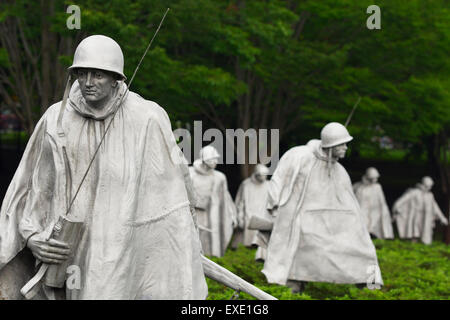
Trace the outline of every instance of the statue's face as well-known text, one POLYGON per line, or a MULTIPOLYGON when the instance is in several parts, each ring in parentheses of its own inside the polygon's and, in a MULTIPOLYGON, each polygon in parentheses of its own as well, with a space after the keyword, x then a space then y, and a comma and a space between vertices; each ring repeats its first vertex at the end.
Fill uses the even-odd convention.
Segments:
POLYGON ((203 161, 207 167, 211 169, 215 169, 218 163, 218 158, 214 158, 212 159, 208 159, 203 161))
POLYGON ((103 106, 112 96, 114 87, 118 84, 112 73, 97 69, 85 68, 81 68, 77 70, 78 81, 80 86, 81 92, 86 101, 90 106, 94 107, 98 107, 103 106))
POLYGON ((336 159, 341 159, 345 157, 346 152, 348 148, 346 143, 342 144, 332 147, 332 157, 336 159))
POLYGON ((255 173, 255 179, 260 182, 264 182, 267 178, 267 176, 265 175, 263 175, 259 173, 255 173))
POLYGON ((376 183, 377 183, 378 179, 377 177, 372 177, 368 178, 369 182, 373 184, 376 183))
POLYGON ((432 183, 424 183, 423 185, 425 190, 429 192, 432 189, 433 185, 432 183))

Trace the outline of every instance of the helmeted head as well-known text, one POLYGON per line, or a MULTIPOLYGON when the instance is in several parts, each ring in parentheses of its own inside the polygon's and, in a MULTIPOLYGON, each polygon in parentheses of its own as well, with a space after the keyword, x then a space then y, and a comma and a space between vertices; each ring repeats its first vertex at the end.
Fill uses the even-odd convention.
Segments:
POLYGON ((218 161, 220 157, 220 155, 216 149, 213 146, 209 145, 204 147, 200 150, 199 155, 201 160, 208 168, 213 169, 217 166, 218 161))
POLYGON ((69 70, 74 70, 78 68, 86 68, 97 69, 112 72, 120 76, 120 78, 125 80, 126 78, 123 72, 124 64, 124 57, 121 48, 117 42, 111 38, 103 35, 92 35, 82 40, 76 48, 74 56, 73 63, 69 68, 69 70))
POLYGON ((76 49, 74 56, 73 64, 69 68, 77 77, 81 92, 87 103, 93 107, 100 108, 106 104, 114 94, 114 88, 118 86, 118 81, 125 80, 126 78, 123 72, 124 62, 123 54, 119 45, 111 38, 101 35, 93 35, 82 40, 76 49))
POLYGON ((339 123, 335 122, 331 122, 324 126, 321 132, 321 147, 328 150, 334 158, 344 158, 347 148, 347 143, 353 140, 345 126, 339 123))
POLYGON ((368 167, 370 168, 367 168, 365 175, 368 180, 373 183, 376 183, 380 175, 377 169, 373 167, 368 167))
POLYGON ((424 176, 426 177, 423 177, 421 183, 425 188, 428 191, 430 191, 432 188, 434 184, 434 182, 432 178, 428 176, 424 176))
POLYGON ((264 182, 269 174, 269 168, 262 164, 257 164, 255 167, 254 172, 253 174, 256 180, 260 182, 264 182))

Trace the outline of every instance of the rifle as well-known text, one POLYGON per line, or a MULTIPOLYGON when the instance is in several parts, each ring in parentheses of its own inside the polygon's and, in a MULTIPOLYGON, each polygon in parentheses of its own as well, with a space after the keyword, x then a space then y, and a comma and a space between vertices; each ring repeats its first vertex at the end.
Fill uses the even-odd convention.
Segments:
MULTIPOLYGON (((215 263, 201 254, 202 263, 204 271, 205 276, 235 290, 237 292, 243 291, 256 298, 260 300, 277 300, 276 298, 270 295, 253 285, 226 269, 215 263)), ((199 225, 198 228, 208 232, 213 232, 209 229, 199 225)))
POLYGON ((206 227, 199 225, 197 225, 197 228, 200 230, 205 231, 210 233, 214 232, 212 230, 206 227))
POLYGON ((225 285, 233 289, 238 292, 242 291, 260 300, 277 300, 276 298, 249 283, 228 270, 215 263, 202 255, 202 263, 204 271, 205 276, 216 281, 225 285))
POLYGON ((347 127, 350 122, 351 119, 358 105, 361 100, 361 97, 358 97, 358 99, 356 103, 354 104, 353 108, 346 121, 344 126, 347 127))

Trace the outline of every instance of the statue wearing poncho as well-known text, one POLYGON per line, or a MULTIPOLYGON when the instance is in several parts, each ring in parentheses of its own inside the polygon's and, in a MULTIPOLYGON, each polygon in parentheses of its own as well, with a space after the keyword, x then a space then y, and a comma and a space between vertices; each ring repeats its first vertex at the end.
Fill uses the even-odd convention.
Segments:
POLYGON ((391 218, 390 214, 381 185, 377 181, 379 174, 375 168, 371 167, 366 170, 366 174, 362 177, 362 181, 355 183, 353 187, 356 197, 360 205, 369 233, 381 239, 393 239, 394 237, 391 218))
POLYGON ((200 158, 194 161, 193 166, 189 168, 193 187, 196 197, 196 216, 203 252, 204 254, 219 257, 223 256, 233 234, 233 226, 236 225, 236 209, 228 190, 226 176, 215 169, 218 160, 220 156, 213 146, 206 146, 200 150, 200 158))
MULTIPOLYGON (((29 141, 21 161, 4 199, 0 216, 0 270, 9 263, 17 264, 15 257, 36 236, 48 237, 59 216, 64 214, 103 134, 115 110, 119 109, 70 212, 70 219, 84 222, 80 241, 74 252, 72 264, 78 267, 81 275, 79 288, 66 288, 66 299, 204 299, 208 294, 201 261, 200 244, 190 211, 182 166, 181 153, 172 134, 170 122, 166 112, 154 102, 146 100, 132 92, 128 92, 120 105, 114 103, 118 95, 125 92, 126 85, 119 80, 112 93, 112 99, 101 109, 93 108, 85 99, 77 80, 72 86, 61 124, 65 134, 64 139, 58 134, 58 120, 61 108, 61 102, 52 105, 40 119, 29 141)), ((92 40, 91 46, 101 44, 119 46, 112 39, 102 36, 92 36, 82 41, 92 40)), ((21 278, 31 279, 29 274, 12 273, 10 268, 7 277, 12 284, 24 285, 21 278)), ((111 51, 101 47, 94 50, 103 57, 111 51)), ((96 66, 102 70, 112 71, 102 66, 96 66)))
POLYGON ((394 204, 392 209, 396 223, 400 238, 405 239, 411 239, 415 240, 419 237, 424 244, 431 244, 433 237, 433 231, 435 224, 435 220, 439 219, 442 223, 446 225, 448 224, 448 220, 443 214, 435 200, 435 199, 431 191, 430 191, 434 183, 430 177, 424 177, 421 183, 417 184, 415 188, 408 189, 394 204))
POLYGON ((267 176, 269 173, 269 169, 265 166, 261 164, 257 164, 253 173, 250 177, 244 180, 239 187, 235 200, 237 210, 238 224, 239 227, 233 240, 233 247, 236 248, 239 243, 243 243, 243 245, 249 247, 256 244, 258 248, 255 255, 255 260, 265 260, 266 257, 268 237, 267 232, 261 232, 257 230, 252 230, 248 228, 251 217, 256 216, 271 222, 272 218, 266 207, 267 203, 268 189, 269 182, 267 180, 267 176))
POLYGON ((347 148, 345 143, 351 140, 345 127, 337 123, 331 123, 324 127, 321 134, 322 141, 313 139, 307 145, 295 147, 287 151, 280 160, 270 181, 268 206, 276 217, 268 248, 268 252, 263 271, 270 283, 276 283, 284 285, 288 282, 311 281, 341 283, 362 283, 371 282, 381 285, 382 281, 375 249, 363 220, 361 211, 352 189, 351 181, 345 169, 331 155, 331 147, 335 147, 339 157, 343 157, 347 148), (330 146, 330 133, 335 143, 330 146))

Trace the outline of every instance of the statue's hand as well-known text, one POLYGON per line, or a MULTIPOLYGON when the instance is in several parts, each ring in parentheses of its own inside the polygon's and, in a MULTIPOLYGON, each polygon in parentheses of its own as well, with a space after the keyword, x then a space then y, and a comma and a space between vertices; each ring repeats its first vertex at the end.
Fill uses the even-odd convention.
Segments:
POLYGON ((47 240, 40 234, 35 234, 28 239, 27 246, 32 252, 35 257, 45 263, 50 264, 59 264, 67 260, 70 252, 70 248, 68 244, 64 242, 53 239, 47 240))

